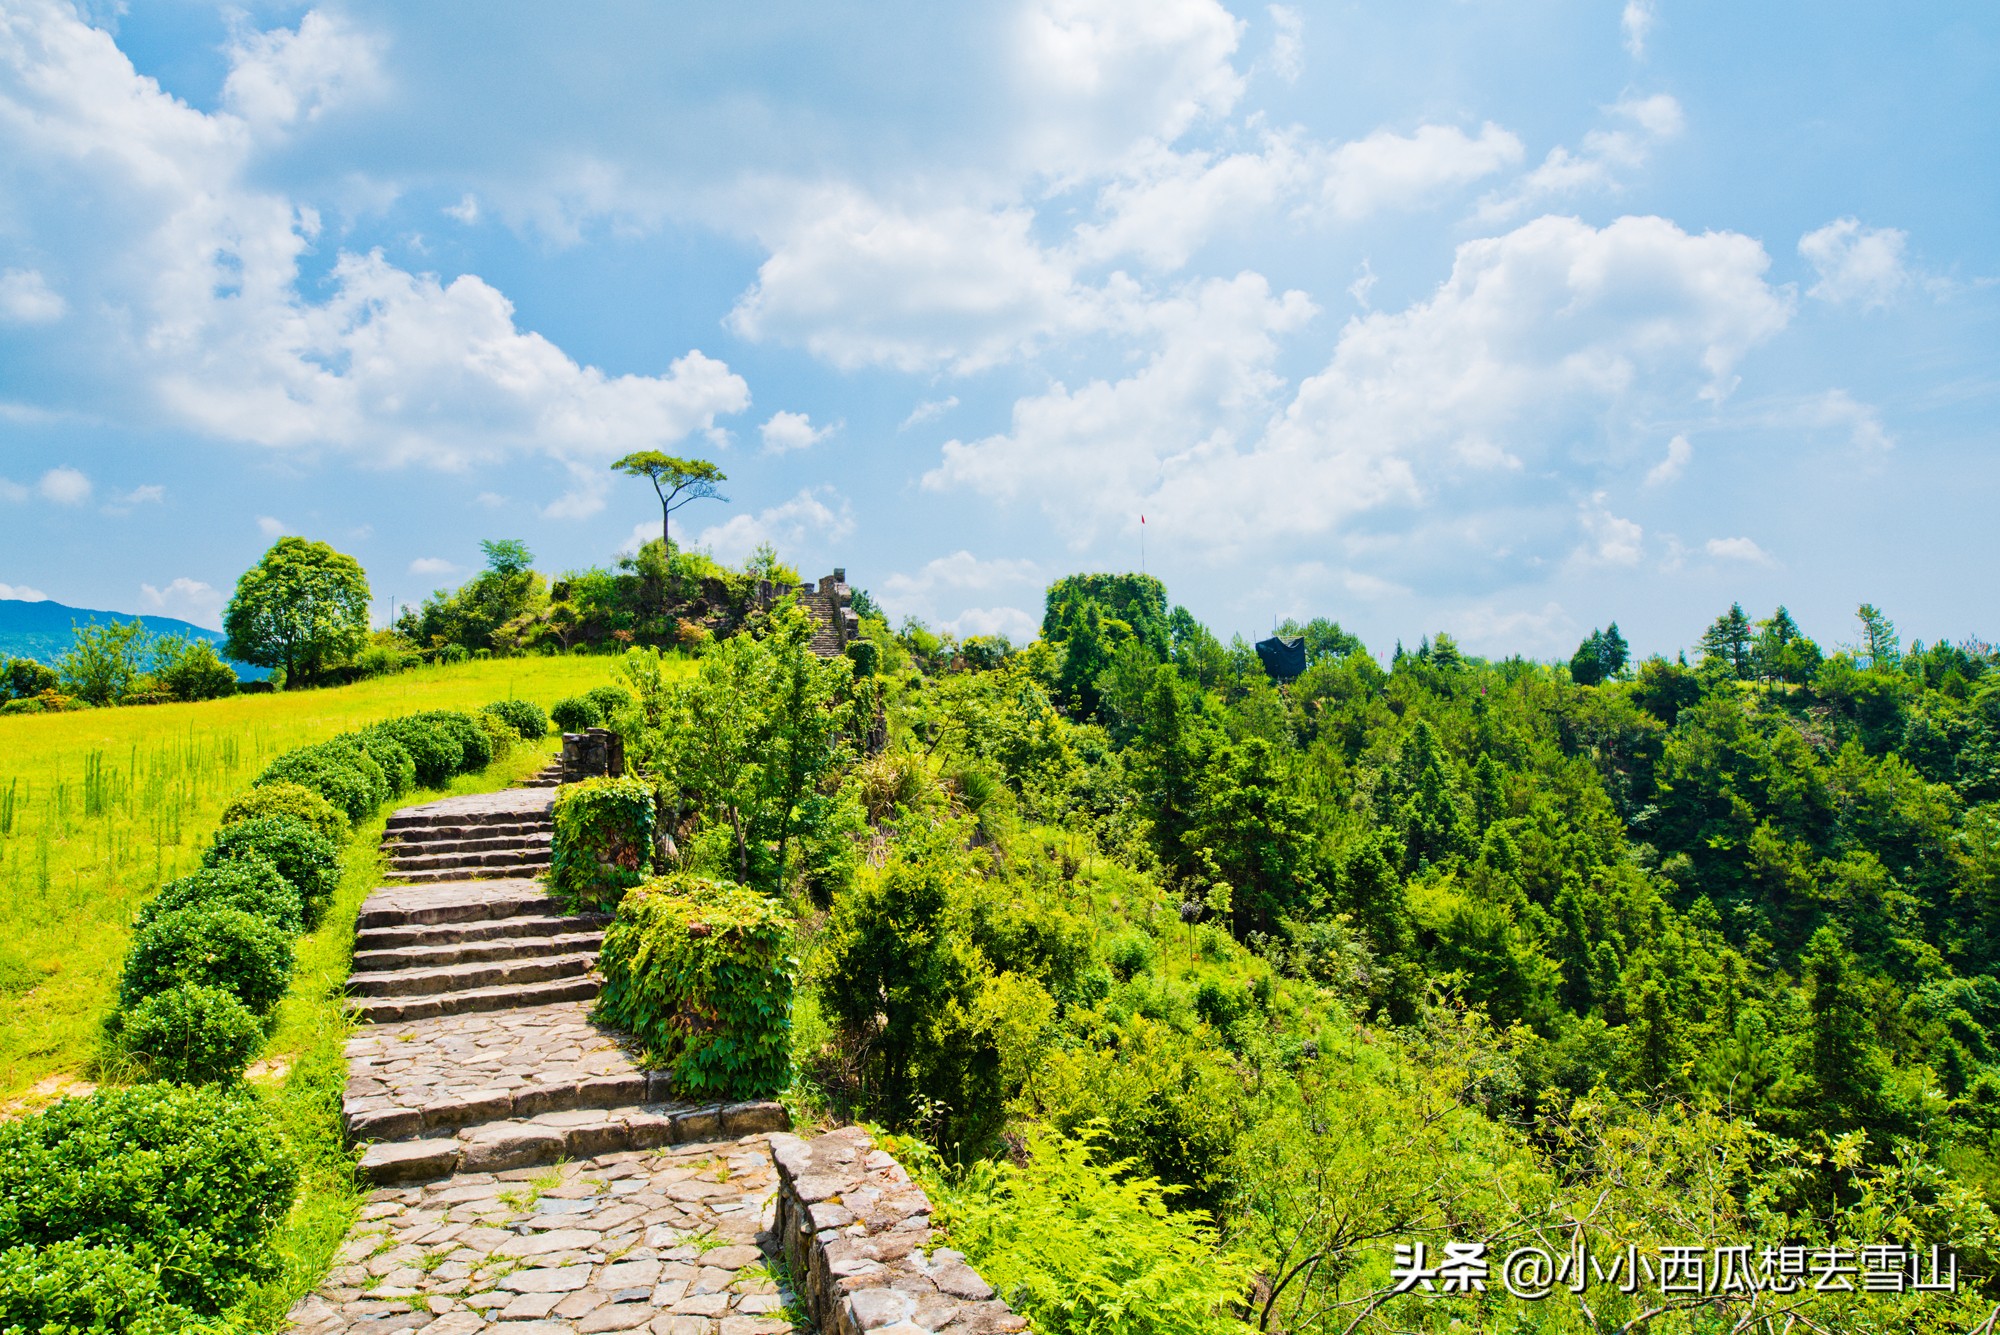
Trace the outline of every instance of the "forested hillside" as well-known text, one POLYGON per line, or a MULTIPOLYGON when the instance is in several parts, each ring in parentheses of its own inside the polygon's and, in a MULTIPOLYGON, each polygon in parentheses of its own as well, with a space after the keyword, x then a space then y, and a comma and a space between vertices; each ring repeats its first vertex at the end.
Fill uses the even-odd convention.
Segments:
MULTIPOLYGON (((1472 659, 1442 633, 1384 663, 1329 621, 1300 626, 1310 665, 1280 688, 1244 642, 1223 645, 1145 576, 1076 576, 1051 588, 1040 640, 1005 655, 873 621, 860 661, 892 724, 889 748, 869 758, 827 756, 790 839, 809 907, 797 1047, 809 1102, 904 1129, 938 1154, 931 1185, 961 1247, 1047 1329, 1086 1329, 1103 1292, 1152 1293, 1158 1320, 1119 1316, 1110 1328, 1443 1329, 1456 1317, 1526 1328, 1615 1330, 1657 1308, 1649 1329, 1719 1329, 1800 1312, 1827 1329, 1968 1329, 1990 1311, 2000 1064, 2000 673, 1986 644, 1900 646, 1885 615, 1863 608, 1859 651, 1822 652, 1781 608, 1759 623, 1732 607, 1692 661, 1629 662, 1616 627, 1591 636, 1570 666, 1472 659), (1393 1294, 1395 1244, 1490 1243, 1488 1291, 1393 1294), (1519 1246, 1590 1256, 1593 1284, 1524 1303, 1501 1285, 1500 1255, 1519 1246), (1934 1245, 1959 1256, 1959 1292, 1912 1292, 1913 1261, 1934 1245), (1708 1291, 1657 1273, 1674 1246, 1706 1248, 1708 1291), (1740 1247, 1749 1287, 1715 1273, 1740 1247), (1799 1268, 1833 1255, 1830 1286, 1799 1268), (1619 1291, 1628 1247, 1639 1282, 1619 1291), (1064 1239, 1089 1217, 1095 1242, 1064 1239)), ((698 834, 712 798, 682 779, 683 834, 698 834)))

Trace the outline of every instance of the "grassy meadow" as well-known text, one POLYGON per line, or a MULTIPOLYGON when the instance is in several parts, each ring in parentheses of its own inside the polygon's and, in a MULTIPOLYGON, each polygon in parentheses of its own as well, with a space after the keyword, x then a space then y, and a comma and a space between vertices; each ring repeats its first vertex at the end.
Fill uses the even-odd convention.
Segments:
POLYGON ((615 679, 617 660, 605 656, 500 659, 421 669, 340 688, 236 697, 211 702, 0 717, 0 1103, 41 1099, 86 1070, 95 1050, 99 1024, 115 991, 134 911, 165 881, 195 868, 226 802, 281 752, 384 718, 427 709, 474 709, 495 699, 524 698, 543 705, 615 679))

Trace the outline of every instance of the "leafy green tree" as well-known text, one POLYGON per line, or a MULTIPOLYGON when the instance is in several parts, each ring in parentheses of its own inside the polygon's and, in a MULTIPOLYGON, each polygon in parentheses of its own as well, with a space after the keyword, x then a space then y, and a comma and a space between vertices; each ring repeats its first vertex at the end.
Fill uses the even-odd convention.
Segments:
POLYGON ((239 581, 224 614, 227 655, 242 662, 283 669, 287 689, 311 684, 329 669, 360 651, 368 641, 370 592, 365 573, 357 561, 324 543, 289 535, 279 539, 239 581))
POLYGON ((154 642, 151 672, 156 681, 179 701, 197 701, 218 698, 233 693, 239 683, 235 670, 218 655, 212 643, 205 639, 170 635, 160 637, 154 642))
POLYGON ((4 674, 0 674, 0 692, 13 699, 28 699, 47 691, 55 691, 61 682, 57 669, 32 659, 16 657, 8 659, 4 666, 4 674))
POLYGON ((503 576, 516 575, 531 568, 533 563, 532 554, 524 542, 514 539, 482 540, 480 545, 490 571, 503 576))
POLYGON ((727 480, 726 475, 711 461, 670 456, 656 449, 626 454, 611 465, 613 470, 635 477, 644 477, 652 483, 662 507, 662 540, 671 552, 670 519, 673 512, 696 500, 710 498, 727 501, 720 493, 719 484, 727 480))
POLYGON ((1893 622, 1883 613, 1871 604, 1864 603, 1858 609, 1856 615, 1862 629, 1861 649, 1868 667, 1884 670, 1893 670, 1899 666, 1901 659, 1900 640, 1893 622))
POLYGON ((1733 603, 1728 611, 1711 624, 1700 641, 1701 665, 1705 672, 1716 673, 1738 680, 1747 679, 1750 674, 1753 634, 1750 621, 1739 603, 1733 603))
POLYGON ((102 624, 94 622, 80 626, 73 623, 74 646, 58 659, 56 667, 63 689, 70 695, 98 706, 114 704, 132 689, 143 667, 151 638, 142 621, 136 617, 131 622, 102 624))

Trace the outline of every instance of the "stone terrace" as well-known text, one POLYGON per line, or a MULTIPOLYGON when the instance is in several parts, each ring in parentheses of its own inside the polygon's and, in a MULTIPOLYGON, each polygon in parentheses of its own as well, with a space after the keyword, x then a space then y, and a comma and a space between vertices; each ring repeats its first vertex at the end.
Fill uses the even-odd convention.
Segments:
POLYGON ((791 1329, 790 1294, 780 1289, 765 1251, 774 1214, 777 1175, 764 1137, 682 1146, 652 1152, 622 1152, 541 1169, 458 1174, 430 1183, 373 1191, 325 1284, 291 1313, 299 1335, 383 1335, 421 1331, 428 1335, 572 1335, 644 1329, 658 1335, 778 1335, 791 1329))

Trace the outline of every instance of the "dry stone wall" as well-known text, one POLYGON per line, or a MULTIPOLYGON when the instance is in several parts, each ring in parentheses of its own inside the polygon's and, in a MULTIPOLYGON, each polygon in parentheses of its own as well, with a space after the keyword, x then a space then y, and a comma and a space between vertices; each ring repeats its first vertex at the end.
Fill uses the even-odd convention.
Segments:
POLYGON ((787 1133, 769 1136, 770 1151, 780 1177, 774 1228, 793 1282, 819 1335, 987 1335, 1024 1330, 1027 1325, 956 1252, 945 1247, 926 1252, 933 1238, 930 1201, 905 1170, 863 1130, 851 1126, 807 1140, 787 1133))

